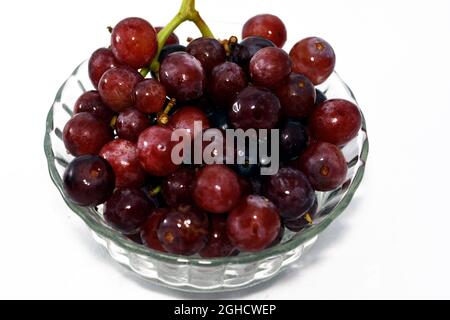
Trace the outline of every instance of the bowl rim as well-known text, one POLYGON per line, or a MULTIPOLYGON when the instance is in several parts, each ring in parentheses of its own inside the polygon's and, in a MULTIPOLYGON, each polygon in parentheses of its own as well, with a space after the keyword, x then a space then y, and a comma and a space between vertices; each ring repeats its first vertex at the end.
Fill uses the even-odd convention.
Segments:
POLYGON ((57 93, 54 102, 47 115, 46 122, 46 128, 44 140, 44 149, 47 161, 49 173, 52 180, 69 208, 82 219, 87 226, 98 235, 107 238, 122 248, 138 255, 168 263, 177 264, 186 264, 204 267, 211 267, 229 264, 243 264, 252 263, 288 252, 298 247, 322 232, 344 211, 351 201, 362 180, 364 173, 369 150, 369 145, 366 122, 364 115, 352 91, 336 72, 333 72, 341 82, 344 88, 356 103, 360 111, 362 118, 362 125, 360 131, 365 133, 359 157, 360 164, 348 188, 343 196, 333 209, 318 223, 293 236, 290 240, 259 252, 240 253, 238 256, 215 258, 205 258, 194 256, 183 256, 160 252, 138 244, 127 238, 112 228, 98 222, 95 218, 96 213, 93 207, 81 207, 71 202, 64 193, 62 180, 57 170, 55 163, 55 156, 52 148, 52 144, 50 135, 54 128, 53 117, 53 111, 56 103, 60 101, 64 89, 69 79, 77 74, 80 68, 87 61, 84 61, 76 68, 68 79, 62 84, 57 93))

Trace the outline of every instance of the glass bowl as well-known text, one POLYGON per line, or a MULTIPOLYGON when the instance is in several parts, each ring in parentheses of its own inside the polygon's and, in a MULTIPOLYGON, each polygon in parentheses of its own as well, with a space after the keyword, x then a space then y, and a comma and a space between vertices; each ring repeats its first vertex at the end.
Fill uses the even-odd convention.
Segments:
MULTIPOLYGON (((271 278, 302 256, 311 245, 316 241, 319 234, 336 218, 342 213, 351 200, 362 179, 368 152, 368 141, 364 117, 359 135, 342 149, 349 166, 347 180, 341 188, 328 192, 318 192, 318 212, 313 225, 298 234, 287 230, 281 243, 273 247, 257 253, 242 253, 237 256, 224 258, 207 259, 196 256, 192 257, 184 257, 158 252, 136 244, 107 225, 102 216, 102 206, 95 208, 86 208, 73 204, 64 193, 62 181, 63 172, 73 157, 67 153, 62 140, 63 127, 72 115, 72 108, 77 98, 85 91, 93 89, 87 73, 87 61, 78 66, 59 90, 47 116, 44 146, 51 178, 67 204, 86 224, 92 230, 95 240, 105 247, 113 259, 129 268, 144 278, 152 282, 187 291, 223 291, 247 287, 271 278)), ((326 93, 328 98, 343 98, 356 103, 355 97, 347 86, 335 72, 320 88, 326 93)))

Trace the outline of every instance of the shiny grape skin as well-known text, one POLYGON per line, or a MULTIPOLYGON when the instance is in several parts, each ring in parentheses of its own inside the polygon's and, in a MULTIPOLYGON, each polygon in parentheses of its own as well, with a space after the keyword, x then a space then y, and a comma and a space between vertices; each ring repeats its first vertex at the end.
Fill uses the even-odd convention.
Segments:
POLYGON ((95 88, 97 89, 101 78, 106 71, 112 68, 118 67, 122 65, 114 56, 111 50, 106 48, 100 48, 93 53, 89 60, 88 65, 88 73, 91 81, 95 88))
POLYGON ((187 101, 196 99, 202 97, 206 84, 205 72, 200 62, 196 58, 185 52, 176 52, 171 54, 162 62, 159 73, 160 79, 161 82, 166 89, 168 94, 171 98, 175 98, 180 101, 187 101))
POLYGON ((210 128, 210 124, 208 118, 203 111, 196 107, 192 106, 184 106, 177 111, 171 116, 167 127, 172 130, 181 129, 185 129, 187 133, 191 136, 191 140, 195 138, 194 127, 194 122, 196 121, 201 122, 201 130, 200 134, 206 129, 210 128))
POLYGON ((172 132, 170 129, 157 126, 152 126, 143 131, 139 137, 137 145, 139 152, 139 157, 141 164, 146 172, 157 177, 169 175, 177 170, 178 166, 172 162, 171 157, 172 150, 175 144, 171 139, 172 132))
POLYGON ((359 129, 360 131, 362 120, 361 113, 356 105, 349 101, 341 99, 331 99, 316 107, 309 120, 309 128, 312 136, 315 140, 327 142, 340 146, 344 145, 357 136, 359 129))
POLYGON ((257 51, 263 48, 268 47, 276 47, 270 40, 265 39, 261 37, 251 36, 246 38, 236 45, 231 54, 231 61, 237 64, 242 67, 246 71, 248 71, 249 64, 251 59, 257 51))
POLYGON ((83 112, 87 112, 92 114, 100 119, 108 125, 110 125, 111 121, 115 114, 111 109, 104 104, 98 92, 99 91, 87 91, 80 96, 77 100, 72 113, 77 114, 83 112))
POLYGON ((346 160, 339 148, 332 144, 324 142, 318 142, 312 144, 304 151, 302 155, 297 161, 296 167, 302 171, 306 176, 314 189, 318 191, 331 191, 342 185, 345 181, 348 169, 346 160))
POLYGON ((121 188, 134 188, 142 186, 145 182, 146 176, 145 172, 142 167, 139 160, 137 148, 135 144, 129 141, 121 139, 116 139, 103 146, 99 154, 102 157, 109 162, 115 174, 116 180, 116 187, 121 188))
POLYGON ((245 38, 249 36, 259 36, 269 40, 273 42, 276 46, 281 48, 285 43, 287 39, 287 31, 285 26, 281 19, 276 16, 269 14, 262 14, 253 17, 246 22, 243 27, 242 34, 242 38, 245 38))
POLYGON ((298 232, 304 229, 313 223, 307 220, 309 219, 313 220, 317 212, 318 207, 317 196, 312 207, 303 215, 295 220, 285 220, 283 221, 286 228, 293 232, 298 232), (309 215, 308 219, 307 219, 306 215, 309 215))
POLYGON ((280 158, 288 161, 297 158, 307 147, 309 142, 309 138, 306 127, 298 121, 288 120, 283 125, 280 129, 280 142, 279 146, 280 150, 280 158))
POLYGON ((217 65, 212 71, 209 81, 209 94, 216 104, 223 107, 229 107, 233 103, 240 91, 242 91, 248 84, 247 77, 243 69, 237 64, 230 62, 224 62, 224 63, 217 65))
POLYGON ((193 203, 192 192, 192 185, 195 175, 195 173, 193 169, 187 167, 183 167, 166 177, 162 184, 162 195, 164 199, 168 206, 176 208, 180 205, 187 205, 193 203))
POLYGON ((236 173, 225 165, 218 164, 204 166, 197 174, 193 187, 193 198, 198 207, 212 213, 224 213, 229 211, 235 207, 239 201, 241 194, 239 181, 236 173))
POLYGON ((272 47, 267 47, 258 51, 253 57, 250 62, 249 67, 250 74, 252 81, 255 85, 271 88, 277 87, 282 81, 288 77, 292 69, 292 64, 289 55, 281 49, 272 47))
POLYGON ((186 52, 194 57, 199 60, 202 65, 206 75, 209 75, 214 67, 226 61, 226 53, 224 48, 218 40, 212 38, 208 38, 202 37, 203 38, 198 38, 190 42, 186 48, 186 52))
POLYGON ((304 75, 312 81, 314 85, 318 85, 322 83, 330 76, 333 71, 335 66, 336 58, 333 48, 323 39, 316 37, 311 37, 302 40, 296 43, 291 50, 289 54, 291 58, 293 66, 293 71, 304 75))
POLYGON ((231 243, 228 237, 227 232, 227 215, 210 215, 209 218, 210 224, 209 239, 206 245, 199 253, 200 256, 206 258, 214 258, 232 256, 236 251, 235 247, 231 243))
POLYGON ((140 134, 151 125, 150 119, 147 116, 147 115, 134 108, 130 108, 122 112, 121 112, 117 118, 115 126, 118 134, 119 138, 135 142, 137 141, 140 134))
POLYGON ((162 252, 166 252, 158 238, 158 234, 157 233, 159 226, 161 222, 166 216, 169 211, 169 208, 156 208, 150 215, 142 227, 140 233, 140 237, 143 244, 152 249, 162 252))
POLYGON ((252 128, 257 129, 271 129, 275 127, 279 120, 281 106, 278 98, 271 92, 267 89, 259 87, 248 87, 240 92, 229 113, 229 118, 230 122, 234 128, 241 128, 244 130, 252 128))
POLYGON ((279 210, 281 215, 284 219, 293 220, 298 218, 306 212, 313 205, 315 197, 314 191, 306 176, 300 171, 293 168, 286 167, 280 169, 277 174, 268 177, 264 184, 264 195, 275 204, 279 210))
POLYGON ((229 215, 227 221, 227 233, 231 242, 238 250, 242 251, 253 252, 260 251, 270 246, 276 239, 280 231, 281 226, 280 217, 274 204, 267 199, 263 197, 255 195, 250 195, 243 199, 240 203, 229 215))
POLYGON ((124 234, 134 234, 139 231, 154 208, 153 203, 151 203, 143 191, 139 189, 127 188, 117 189, 109 200, 105 204, 103 215, 107 223, 117 229, 124 234))
MULTIPOLYGON (((166 41, 164 45, 166 46, 168 45, 172 45, 179 44, 179 40, 178 36, 174 33, 171 33, 166 41)), ((158 33, 165 27, 158 26, 154 28, 157 34, 158 33)))
POLYGON ((198 253, 199 251, 203 249, 208 241, 209 231, 209 224, 207 215, 203 212, 196 208, 188 206, 182 206, 177 209, 171 209, 160 223, 157 233, 160 241, 164 249, 170 253, 188 256, 198 253))
POLYGON ((84 112, 74 115, 66 124, 63 131, 63 141, 66 148, 69 153, 75 156, 90 154, 94 155, 98 153, 103 146, 105 144, 113 139, 112 129, 101 120, 90 113, 84 112))
POLYGON ((134 105, 135 99, 134 89, 137 83, 143 80, 143 79, 137 71, 127 67, 119 67, 110 69, 104 73, 99 83, 98 90, 103 102, 115 112, 120 112, 134 105))
POLYGON ((315 104, 318 105, 319 105, 324 102, 328 100, 326 96, 323 92, 318 89, 316 89, 316 100, 315 104))
POLYGON ((67 167, 63 176, 63 184, 65 192, 71 201, 80 206, 95 206, 100 204, 107 200, 113 193, 115 186, 115 178, 113 170, 107 161, 98 156, 92 155, 85 155, 75 158, 67 167))
POLYGON ((154 79, 147 79, 140 82, 135 86, 135 108, 144 113, 156 113, 162 111, 164 105, 166 101, 166 91, 163 85, 158 81, 154 79))
POLYGON ((172 44, 174 45, 165 45, 161 51, 159 56, 158 59, 158 60, 161 64, 169 54, 177 52, 184 52, 186 51, 186 47, 182 45, 176 44, 172 44))
POLYGON ((111 35, 111 45, 112 51, 116 59, 136 69, 148 66, 156 54, 158 46, 156 31, 150 23, 143 19, 134 17, 132 18, 127 18, 119 22, 114 28, 111 35))
POLYGON ((313 84, 309 79, 302 75, 294 73, 291 73, 287 79, 274 91, 280 101, 283 115, 293 118, 302 119, 307 118, 311 113, 314 107, 316 99, 316 90, 313 84))

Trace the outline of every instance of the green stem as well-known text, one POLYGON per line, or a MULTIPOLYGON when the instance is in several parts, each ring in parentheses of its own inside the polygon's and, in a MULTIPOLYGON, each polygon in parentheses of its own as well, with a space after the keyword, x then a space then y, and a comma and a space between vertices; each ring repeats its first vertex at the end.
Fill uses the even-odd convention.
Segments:
POLYGON ((158 33, 158 49, 157 54, 153 60, 149 67, 144 68, 140 70, 141 75, 145 77, 151 71, 158 72, 160 65, 158 61, 158 58, 166 42, 169 37, 179 25, 186 21, 191 21, 195 23, 197 27, 200 31, 203 37, 209 37, 214 38, 213 34, 210 29, 206 23, 201 17, 199 13, 195 8, 195 0, 183 0, 179 11, 175 17, 158 33))

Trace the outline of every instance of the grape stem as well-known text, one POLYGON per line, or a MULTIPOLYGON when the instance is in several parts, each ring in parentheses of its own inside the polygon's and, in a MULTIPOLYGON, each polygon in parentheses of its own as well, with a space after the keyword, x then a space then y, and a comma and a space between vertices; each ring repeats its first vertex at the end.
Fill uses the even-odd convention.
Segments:
POLYGON ((199 13, 195 7, 195 0, 183 0, 179 11, 175 17, 159 32, 157 37, 158 41, 158 50, 156 55, 149 67, 146 67, 140 70, 141 75, 145 77, 151 71, 158 72, 160 65, 158 61, 158 58, 166 42, 169 37, 179 25, 186 21, 190 21, 194 23, 200 31, 203 37, 214 38, 213 34, 210 29, 206 23, 201 17, 199 13))

